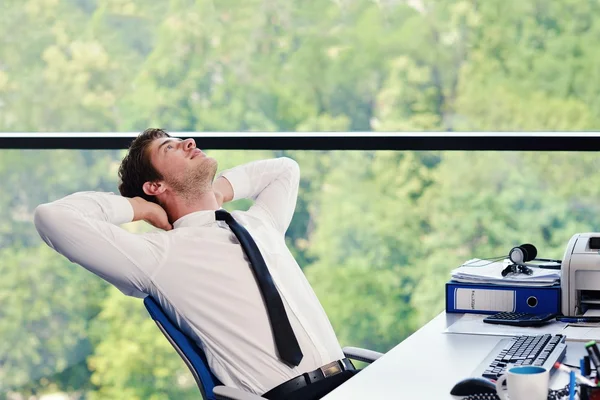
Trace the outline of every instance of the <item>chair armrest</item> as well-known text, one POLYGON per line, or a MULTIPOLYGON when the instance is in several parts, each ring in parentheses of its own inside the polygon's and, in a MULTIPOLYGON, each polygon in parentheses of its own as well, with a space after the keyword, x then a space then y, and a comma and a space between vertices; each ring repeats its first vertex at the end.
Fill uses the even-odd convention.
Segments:
POLYGON ((220 385, 213 388, 213 392, 215 395, 217 400, 265 400, 265 398, 251 393, 245 392, 235 388, 220 385))
POLYGON ((383 355, 383 353, 366 349, 354 347, 345 347, 342 349, 345 356, 351 359, 365 362, 370 363, 375 361, 383 355))

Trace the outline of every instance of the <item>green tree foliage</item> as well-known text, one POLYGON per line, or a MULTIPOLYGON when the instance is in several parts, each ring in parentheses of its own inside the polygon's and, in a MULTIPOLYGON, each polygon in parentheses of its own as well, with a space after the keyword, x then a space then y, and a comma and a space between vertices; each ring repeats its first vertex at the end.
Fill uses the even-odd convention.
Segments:
POLYGON ((168 341, 159 333, 156 325, 144 308, 140 306, 140 300, 126 297, 114 288, 101 303, 102 310, 91 326, 89 332, 95 347, 94 355, 88 358, 88 364, 92 372, 91 381, 99 389, 90 394, 90 400, 112 399, 117 400, 164 400, 175 399, 190 400, 198 398, 198 390, 195 382, 184 363, 168 341))
POLYGON ((50 201, 79 190, 114 190, 114 151, 63 151, 4 150, 0 158, 0 172, 7 189, 0 192, 0 269, 4 278, 0 286, 0 297, 4 306, 0 315, 0 337, 4 339, 0 360, 0 394, 17 389, 25 395, 60 389, 76 391, 88 390, 90 372, 85 362, 94 350, 89 338, 89 323, 100 310, 100 302, 105 296, 107 285, 91 274, 59 257, 41 241, 32 224, 32 212, 37 204, 50 201))
MULTIPOLYGON (((597 39, 600 28, 600 4, 592 0, 501 0, 319 1, 193 0, 5 0, 0 11, 0 132, 64 132, 139 131, 154 125, 173 131, 421 131, 596 131, 600 118, 597 39)), ((598 206, 598 162, 595 153, 347 151, 208 151, 224 169, 260 158, 289 155, 301 164, 300 197, 286 240, 327 311, 341 343, 387 351, 443 309, 443 287, 452 269, 469 258, 505 255, 512 245, 532 241, 544 256, 560 258, 569 237, 576 232, 600 230, 598 206)), ((147 315, 139 299, 130 299, 51 251, 40 240, 31 222, 34 206, 80 190, 117 191, 116 173, 123 151, 38 151, 4 150, 0 152, 0 172, 5 190, 0 192, 0 296, 3 306, 0 316, 0 399, 11 399, 12 393, 35 397, 53 391, 68 392, 73 399, 190 399, 198 396, 190 373, 147 315)), ((152 228, 140 222, 125 228, 138 233, 152 228)), ((251 203, 242 200, 226 206, 230 209, 244 209, 251 203)))
POLYGON ((306 273, 327 310, 342 343, 346 345, 360 344, 385 351, 397 343, 399 337, 405 337, 417 327, 412 322, 416 313, 409 303, 416 282, 414 265, 419 263, 422 253, 419 233, 424 217, 408 210, 415 207, 430 184, 430 171, 424 164, 427 154, 388 152, 337 152, 330 155, 336 167, 328 174, 321 187, 314 218, 319 223, 311 236, 311 252, 317 260, 307 269, 306 273))
POLYGON ((75 391, 89 389, 89 371, 86 367, 86 358, 93 352, 89 337, 88 323, 100 310, 99 303, 106 294, 106 286, 93 275, 61 258, 54 256, 51 250, 44 244, 20 249, 6 248, 0 251, 0 272, 4 278, 0 281, 0 297, 3 306, 0 312, 0 336, 2 340, 0 346, 0 395, 16 389, 23 394, 36 394, 59 389, 75 391))

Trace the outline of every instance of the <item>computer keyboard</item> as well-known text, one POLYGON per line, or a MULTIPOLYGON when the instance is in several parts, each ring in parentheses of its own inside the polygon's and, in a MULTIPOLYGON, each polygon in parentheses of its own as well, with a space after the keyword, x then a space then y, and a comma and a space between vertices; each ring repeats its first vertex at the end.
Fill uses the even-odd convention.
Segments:
POLYGON ((506 372, 507 366, 528 365, 543 366, 552 372, 552 367, 556 361, 560 361, 564 358, 566 351, 566 336, 559 334, 546 334, 537 336, 523 335, 501 340, 475 370, 474 375, 496 380, 501 375, 506 372))

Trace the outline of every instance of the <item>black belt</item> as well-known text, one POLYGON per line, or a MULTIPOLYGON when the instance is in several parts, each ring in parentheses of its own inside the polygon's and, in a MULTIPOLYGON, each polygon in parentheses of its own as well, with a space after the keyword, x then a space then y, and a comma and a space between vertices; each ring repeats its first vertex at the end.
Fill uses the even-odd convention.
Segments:
POLYGON ((313 371, 305 373, 289 380, 279 385, 265 393, 262 397, 273 398, 282 398, 292 392, 299 389, 326 378, 348 370, 356 370, 352 363, 348 358, 344 358, 344 359, 331 362, 313 371))

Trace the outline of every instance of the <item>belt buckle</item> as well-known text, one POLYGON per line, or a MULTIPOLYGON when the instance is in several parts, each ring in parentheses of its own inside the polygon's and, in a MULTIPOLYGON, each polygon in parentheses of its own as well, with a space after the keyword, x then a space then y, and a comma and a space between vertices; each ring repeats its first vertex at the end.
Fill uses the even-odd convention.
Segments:
POLYGON ((320 368, 325 378, 326 377, 331 376, 336 374, 342 372, 342 369, 337 361, 334 361, 321 367, 320 368))

